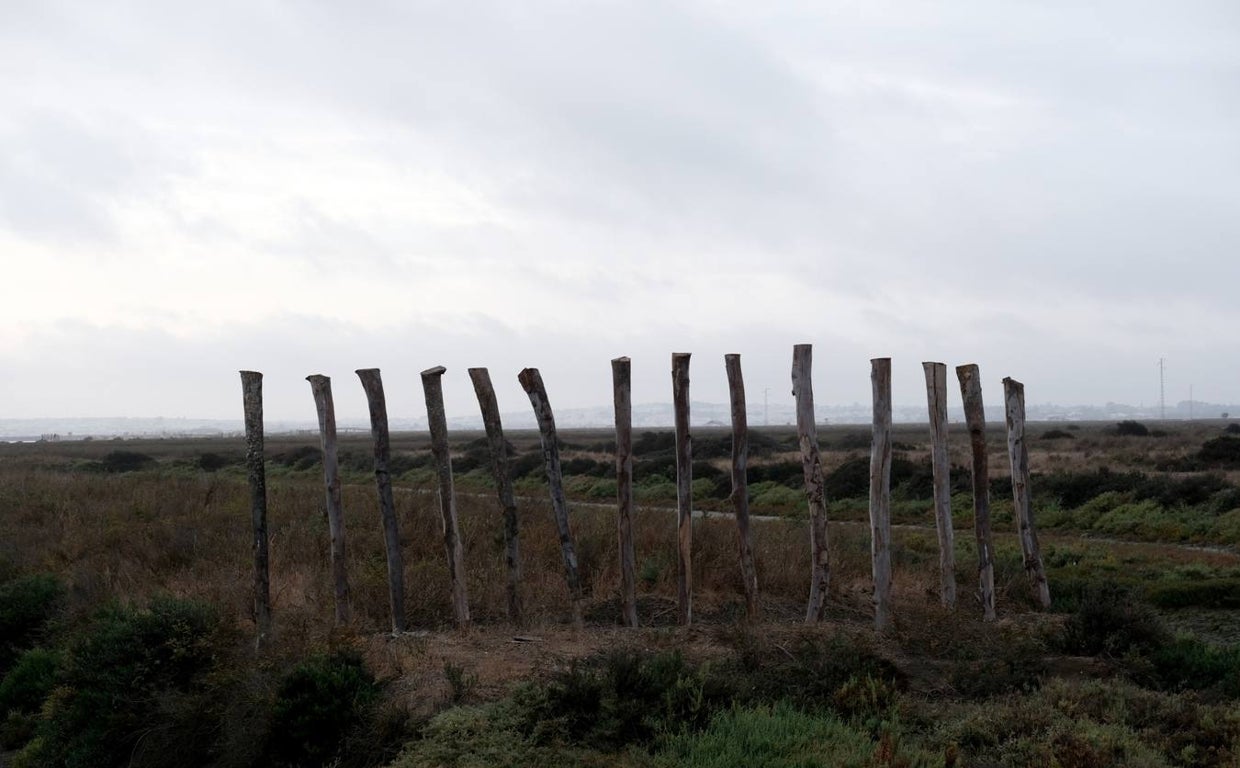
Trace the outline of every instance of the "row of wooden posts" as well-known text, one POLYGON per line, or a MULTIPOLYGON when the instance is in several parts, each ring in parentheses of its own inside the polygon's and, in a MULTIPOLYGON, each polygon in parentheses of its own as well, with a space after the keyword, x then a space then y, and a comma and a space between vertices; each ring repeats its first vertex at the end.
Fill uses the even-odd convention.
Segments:
MULTIPOLYGON (((872 359, 873 429, 870 468, 870 514, 875 627, 883 629, 891 623, 891 358, 872 359)), ((824 615, 830 583, 827 512, 815 421, 811 374, 812 346, 802 343, 793 349, 792 389, 796 404, 798 438, 810 519, 811 574, 805 621, 818 622, 824 615)), ((442 366, 421 372, 438 485, 444 543, 455 623, 461 629, 471 624, 462 543, 459 531, 442 391, 442 366)), ((616 437, 617 523, 623 617, 627 626, 638 626, 633 532, 631 374, 629 357, 612 359, 616 437)), ((989 480, 981 383, 977 364, 957 366, 972 454, 973 508, 978 557, 979 598, 986 621, 995 618, 994 568, 989 505, 989 480)), ((261 643, 271 626, 267 540, 261 373, 242 370, 248 473, 252 499, 255 613, 261 643)), ((957 601, 949 476, 946 365, 935 361, 923 363, 928 398, 935 513, 940 553, 941 603, 954 609, 957 601)), ((356 371, 368 399, 380 516, 385 537, 392 630, 404 632, 403 565, 389 469, 390 441, 383 385, 378 368, 356 371)), ((677 563, 679 623, 692 622, 692 448, 689 426, 689 353, 672 354, 672 374, 677 480, 677 563)), ((504 528, 508 616, 515 624, 522 622, 521 579, 518 514, 497 401, 487 368, 469 368, 488 440, 504 528)), ((539 370, 527 367, 517 375, 537 420, 574 623, 581 626, 584 596, 563 484, 555 420, 539 370)), ((1023 384, 1007 377, 1003 380, 1015 515, 1026 571, 1037 603, 1049 608, 1050 598, 1031 510, 1023 384)), ((737 528, 738 554, 748 619, 759 617, 758 586, 751 539, 746 475, 748 446, 745 392, 739 354, 725 355, 732 420, 732 500, 737 528)), ((330 379, 322 375, 308 376, 319 418, 337 622, 351 620, 334 409, 330 379)))

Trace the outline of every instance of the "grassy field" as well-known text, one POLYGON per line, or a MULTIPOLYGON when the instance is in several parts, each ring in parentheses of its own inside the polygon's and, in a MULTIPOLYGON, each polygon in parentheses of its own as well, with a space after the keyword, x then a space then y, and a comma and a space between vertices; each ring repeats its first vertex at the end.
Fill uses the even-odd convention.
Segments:
MULTIPOLYGON (((636 435, 637 551, 640 630, 621 630, 614 514, 614 468, 609 431, 565 431, 562 449, 587 603, 585 630, 573 630, 536 433, 510 434, 520 509, 525 627, 505 622, 502 525, 481 433, 453 434, 456 478, 474 629, 454 632, 432 466, 425 435, 396 435, 392 465, 405 566, 407 624, 418 632, 390 637, 386 577, 368 436, 345 435, 341 450, 353 623, 334 627, 318 436, 272 436, 267 442, 274 637, 261 651, 252 646, 249 506, 241 440, 98 440, 0 446, 0 744, 14 765, 326 765, 359 766, 589 765, 952 766, 1240 765, 1240 426, 1206 421, 1153 425, 1149 435, 1120 434, 1116 424, 1030 425, 1034 504, 1055 607, 1049 614, 1035 611, 1021 570, 1002 426, 990 432, 999 621, 985 625, 977 599, 966 440, 953 435, 953 492, 960 605, 954 613, 940 608, 926 426, 896 425, 893 473, 895 628, 879 637, 870 629, 867 428, 832 426, 821 431, 831 522, 832 579, 828 621, 810 628, 800 624, 809 585, 808 531, 795 438, 786 428, 751 433, 751 498, 762 617, 745 624, 733 523, 724 515, 694 522, 695 627, 676 627, 674 467, 670 432, 636 435)), ((725 430, 695 429, 695 507, 727 513, 729 437, 725 430)))

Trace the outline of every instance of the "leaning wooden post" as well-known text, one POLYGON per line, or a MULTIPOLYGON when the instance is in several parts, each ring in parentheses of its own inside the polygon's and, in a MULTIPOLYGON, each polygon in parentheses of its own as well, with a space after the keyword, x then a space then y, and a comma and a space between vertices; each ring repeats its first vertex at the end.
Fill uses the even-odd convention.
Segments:
POLYGON ((1030 580, 1035 598, 1044 610, 1051 607, 1051 596, 1034 524, 1030 490, 1030 473, 1027 447, 1025 441, 1025 405, 1023 384, 1007 376, 1004 380, 1006 421, 1015 513, 1026 573, 1030 580))
POLYGON ((442 530, 451 584, 451 592, 455 623, 458 629, 468 629, 470 622, 463 549, 459 528, 448 440, 446 419, 443 402, 442 375, 446 369, 440 365, 423 371, 421 375, 427 411, 432 451, 437 470, 441 513, 442 530))
POLYGON ((405 631, 403 573, 403 561, 400 546, 398 522, 395 513, 389 468, 390 454, 390 441, 385 397, 379 368, 356 370, 368 400, 374 451, 374 468, 386 548, 390 606, 394 634, 405 631))
POLYGON ((751 622, 759 620, 758 587, 750 531, 747 478, 748 445, 746 399, 740 359, 740 354, 726 354, 725 363, 729 387, 732 430, 732 444, 731 495, 736 517, 741 572, 746 600, 746 617, 751 622))
POLYGON ((678 585, 679 623, 689 625, 692 619, 692 449, 689 428, 690 405, 689 394, 689 371, 690 353, 672 353, 672 367, 677 484, 678 534, 678 585))
POLYGON ((504 522, 504 535, 507 578, 507 608, 509 620, 518 626, 523 623, 520 589, 521 573, 519 550, 519 521, 509 464, 507 445, 504 437, 497 400, 487 368, 469 368, 469 372, 480 407, 492 459, 492 469, 504 522))
POLYGON ((518 374, 519 381, 529 397, 539 426, 553 512, 559 535, 563 562, 572 604, 573 624, 580 628, 583 624, 583 594, 574 542, 569 521, 567 504, 564 491, 557 433, 553 414, 539 370, 527 367, 518 374))
POLYGON ((639 625, 636 602, 636 567, 632 525, 633 503, 632 475, 633 469, 631 395, 631 364, 628 356, 611 360, 613 378, 616 442, 617 502, 617 525, 621 580, 621 599, 625 625, 635 628, 639 625))
POLYGON ((985 437, 985 419, 979 370, 975 363, 956 367, 962 394, 967 427, 969 431, 972 456, 972 479, 973 505, 978 555, 979 586, 985 621, 995 620, 995 596, 993 550, 990 519, 988 461, 985 437))
POLYGON ((891 401, 891 358, 872 358, 873 420, 873 431, 870 467, 870 517, 872 536, 872 569, 874 584, 875 628, 881 630, 887 628, 891 621, 890 593, 892 580, 891 554, 890 481, 892 456, 891 429, 892 408, 891 401))
POLYGON ((825 611, 830 579, 827 517, 825 503, 825 487, 817 437, 812 384, 812 344, 799 344, 794 346, 792 369, 792 393, 795 398, 798 436, 805 488, 810 516, 811 582, 805 621, 811 623, 821 621, 825 611))
POLYGON ((944 606, 954 608, 956 604, 954 545, 954 534, 952 524, 947 404, 946 365, 938 362, 923 362, 927 391, 927 397, 932 446, 931 451, 935 516, 940 553, 941 601, 944 606))
POLYGON ((267 504, 265 480, 263 407, 262 392, 262 373, 253 371, 240 371, 243 388, 244 422, 246 437, 246 461, 251 500, 252 532, 254 613, 258 631, 256 646, 261 647, 270 633, 271 623, 268 534, 267 527, 267 504))
POLYGON ((330 542, 330 556, 335 598, 335 616, 337 624, 347 624, 350 619, 349 590, 346 566, 346 544, 338 460, 337 433, 330 377, 315 374, 307 377, 315 401, 320 431, 330 542))

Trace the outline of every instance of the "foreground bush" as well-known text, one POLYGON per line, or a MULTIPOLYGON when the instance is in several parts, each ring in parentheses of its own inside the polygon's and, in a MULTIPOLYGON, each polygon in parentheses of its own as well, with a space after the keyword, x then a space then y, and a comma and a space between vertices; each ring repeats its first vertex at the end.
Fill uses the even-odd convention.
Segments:
POLYGON ((53 576, 45 574, 35 574, 19 577, 0 585, 0 676, 4 675, 21 652, 32 646, 62 607, 65 595, 65 587, 53 576))
POLYGON ((1136 598, 1129 588, 1109 583, 1088 585, 1082 592, 1077 609, 1066 621, 1057 645, 1064 652, 1085 655, 1105 655, 1118 657, 1130 652, 1148 652, 1168 639, 1168 632, 1157 614, 1150 606, 1136 598))
POLYGON ((268 738, 268 754, 276 764, 294 766, 338 764, 348 735, 365 721, 375 705, 379 695, 379 686, 359 655, 353 652, 344 651, 314 657, 297 666, 281 683, 273 709, 268 738))
POLYGON ((211 608, 191 601, 166 599, 154 601, 149 609, 112 608, 71 644, 55 689, 45 706, 46 718, 40 725, 38 738, 24 757, 33 765, 77 767, 166 765, 174 753, 177 764, 188 766, 206 764, 214 724, 206 711, 206 700, 195 696, 202 693, 202 676, 214 664, 218 619, 211 608))

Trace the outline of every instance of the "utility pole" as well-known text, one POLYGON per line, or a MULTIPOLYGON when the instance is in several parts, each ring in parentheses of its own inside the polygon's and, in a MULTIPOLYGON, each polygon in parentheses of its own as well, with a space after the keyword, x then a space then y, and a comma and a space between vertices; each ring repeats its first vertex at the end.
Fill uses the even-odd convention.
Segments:
POLYGON ((764 389, 764 421, 763 419, 764 426, 769 426, 769 387, 764 389))
POLYGON ((1160 420, 1165 420, 1165 359, 1160 357, 1158 364, 1159 365, 1160 379, 1160 420))
POLYGON ((1190 384, 1189 400, 1190 416, 1190 421, 1194 420, 1194 413, 1193 386, 1194 385, 1190 384))

